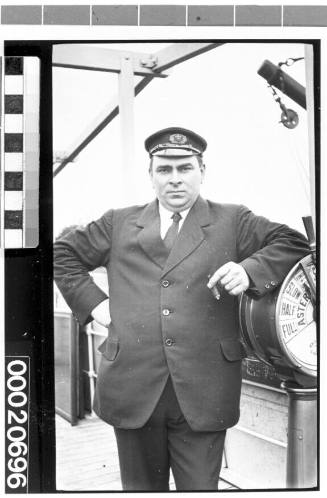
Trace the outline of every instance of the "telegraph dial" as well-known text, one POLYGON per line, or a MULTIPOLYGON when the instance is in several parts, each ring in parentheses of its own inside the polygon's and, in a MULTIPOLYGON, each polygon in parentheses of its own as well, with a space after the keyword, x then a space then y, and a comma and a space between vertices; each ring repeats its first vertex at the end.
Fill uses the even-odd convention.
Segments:
POLYGON ((280 341, 281 346, 289 358, 296 368, 309 375, 316 375, 317 368, 316 319, 315 301, 316 269, 314 264, 310 255, 300 262, 291 272, 282 285, 276 307, 276 315, 277 335, 280 341))
POLYGON ((295 265, 288 274, 280 288, 258 300, 253 299, 245 294, 241 296, 239 308, 241 331, 249 355, 275 367, 281 378, 291 378, 304 385, 314 384, 317 373, 316 303, 316 268, 313 254, 309 254, 295 265))

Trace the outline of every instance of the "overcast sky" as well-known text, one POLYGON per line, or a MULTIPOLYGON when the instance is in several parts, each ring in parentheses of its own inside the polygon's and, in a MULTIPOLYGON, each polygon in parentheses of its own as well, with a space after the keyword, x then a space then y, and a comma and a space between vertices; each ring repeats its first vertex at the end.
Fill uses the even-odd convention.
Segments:
MULTIPOLYGON (((256 73, 265 58, 276 64, 292 57, 304 57, 304 45, 275 43, 228 43, 170 69, 168 78, 154 80, 135 98, 135 159, 129 183, 132 187, 132 194, 127 194, 126 180, 122 178, 121 150, 124 144, 121 138, 119 117, 107 126, 79 156, 54 179, 54 226, 55 236, 65 225, 83 224, 102 215, 108 209, 137 203, 142 204, 152 200, 153 193, 148 177, 148 156, 144 148, 144 139, 153 132, 168 126, 181 126, 192 129, 203 136, 208 143, 205 161, 207 172, 202 194, 213 201, 245 204, 258 214, 262 214, 273 220, 285 222, 303 232, 301 216, 310 214, 307 112, 281 93, 283 103, 297 112, 300 119, 299 126, 291 131, 279 123, 281 111, 264 79, 256 73)), ((118 90, 118 75, 93 71, 53 68, 54 152, 68 151, 81 133, 114 97, 118 90)), ((168 45, 153 44, 106 45, 111 48, 153 53, 168 45)), ((305 87, 305 62, 300 61, 290 67, 282 68, 305 87)), ((141 78, 135 77, 135 83, 141 78)))

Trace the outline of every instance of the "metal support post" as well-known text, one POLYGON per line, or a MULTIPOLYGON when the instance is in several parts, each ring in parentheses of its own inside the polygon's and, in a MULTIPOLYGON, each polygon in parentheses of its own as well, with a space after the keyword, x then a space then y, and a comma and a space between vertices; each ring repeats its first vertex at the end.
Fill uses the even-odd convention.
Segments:
POLYGON ((86 335, 87 335, 88 349, 88 353, 89 367, 88 372, 90 392, 91 410, 91 415, 93 416, 95 415, 92 408, 93 404, 95 389, 95 378, 96 376, 94 368, 94 352, 93 335, 92 328, 90 324, 88 324, 85 329, 86 335))
MULTIPOLYGON (((223 43, 175 43, 168 47, 157 52, 152 57, 148 54, 138 54, 139 62, 135 68, 135 54, 119 51, 101 51, 96 58, 98 63, 95 65, 94 47, 86 50, 81 50, 81 45, 60 45, 54 46, 53 53, 53 65, 55 66, 80 68, 98 70, 105 70, 118 73, 122 73, 122 65, 121 60, 127 57, 131 57, 130 63, 133 69, 133 74, 140 75, 144 75, 143 79, 137 83, 134 89, 134 95, 137 96, 155 77, 166 77, 163 71, 171 68, 191 58, 223 45, 223 43), (117 57, 121 57, 118 68, 117 57), (113 52, 117 52, 113 60, 113 52)), ((107 106, 94 121, 92 124, 87 127, 77 139, 68 149, 65 156, 54 170, 54 177, 81 152, 120 112, 115 99, 114 103, 107 106)))
POLYGON ((305 45, 306 82, 306 96, 308 115, 308 133, 309 155, 310 188, 310 200, 311 214, 313 221, 314 233, 315 231, 316 210, 315 203, 315 182, 316 178, 315 141, 315 130, 314 123, 315 119, 314 92, 314 70, 313 47, 309 45, 305 45))
POLYGON ((290 381, 286 381, 281 384, 286 391, 289 400, 288 423, 287 471, 286 484, 287 488, 313 488, 317 486, 317 388, 304 388, 290 381))
POLYGON ((121 124, 121 142, 123 179, 128 201, 133 202, 132 196, 133 194, 133 164, 135 159, 134 152, 134 76, 132 62, 128 56, 121 59, 121 71, 119 75, 119 108, 121 124))

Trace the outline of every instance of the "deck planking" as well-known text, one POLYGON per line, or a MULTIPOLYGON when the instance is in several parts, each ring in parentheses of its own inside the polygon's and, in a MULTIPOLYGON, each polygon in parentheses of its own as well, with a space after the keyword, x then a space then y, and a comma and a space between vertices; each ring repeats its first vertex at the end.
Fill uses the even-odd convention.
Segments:
MULTIPOLYGON (((69 422, 57 415, 56 420, 56 433, 57 483, 56 487, 58 491, 122 491, 117 447, 113 428, 95 416, 88 417, 79 421, 76 426, 71 426, 69 422)), ((218 488, 224 491, 235 489, 230 483, 220 480, 218 488)), ((174 480, 171 476, 170 483, 170 489, 175 490, 174 480)))

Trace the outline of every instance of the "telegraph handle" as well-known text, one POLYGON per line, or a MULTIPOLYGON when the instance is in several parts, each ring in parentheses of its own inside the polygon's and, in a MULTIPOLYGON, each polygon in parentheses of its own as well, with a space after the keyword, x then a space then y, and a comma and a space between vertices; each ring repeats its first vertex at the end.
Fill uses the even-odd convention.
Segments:
MULTIPOLYGON (((312 253, 315 253, 316 247, 315 235, 314 230, 312 216, 304 216, 306 217, 302 217, 302 218, 306 232, 309 243, 310 249, 312 253)), ((314 263, 315 261, 315 254, 313 254, 314 258, 314 263)))
MULTIPOLYGON (((312 259, 315 266, 316 263, 316 244, 313 223, 311 216, 306 216, 302 218, 305 228, 307 235, 311 253, 312 259)), ((316 302, 316 286, 313 280, 311 275, 306 266, 300 263, 301 266, 306 276, 309 285, 312 301, 315 308, 316 302)))

